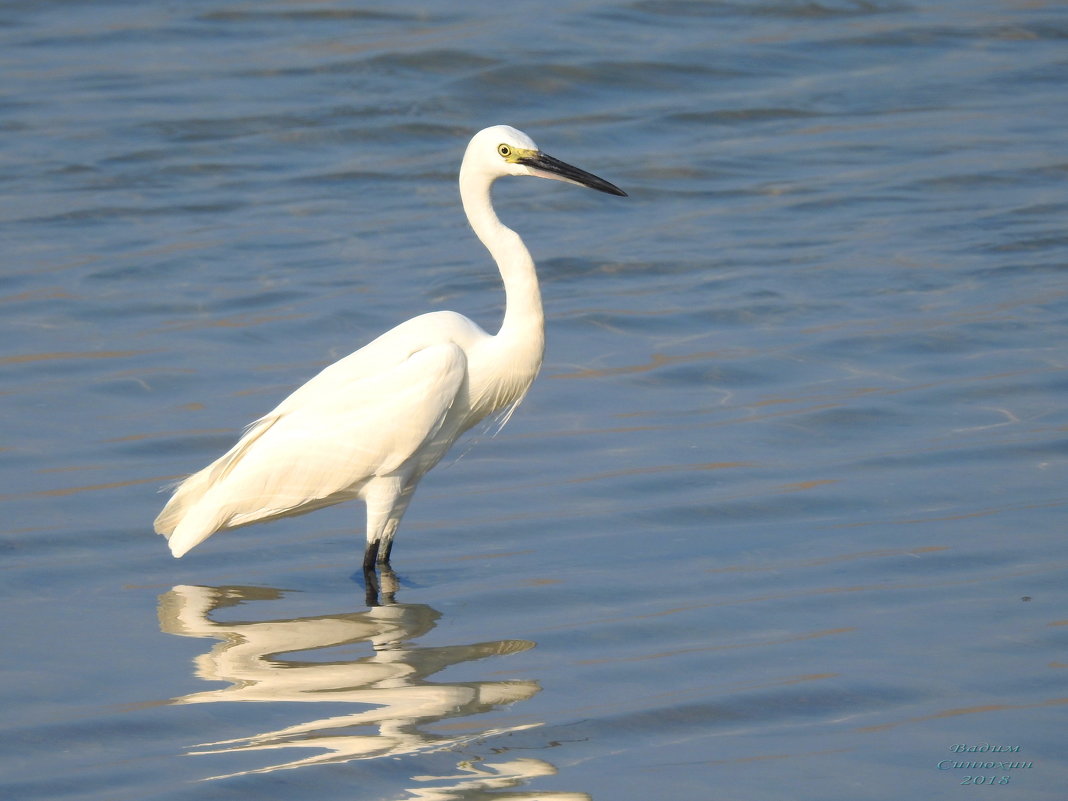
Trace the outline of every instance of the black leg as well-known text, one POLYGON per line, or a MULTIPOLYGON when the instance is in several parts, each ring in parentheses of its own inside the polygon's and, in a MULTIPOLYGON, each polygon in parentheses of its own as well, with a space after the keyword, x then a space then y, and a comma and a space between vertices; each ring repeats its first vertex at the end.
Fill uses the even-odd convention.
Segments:
POLYGON ((367 605, 372 607, 380 605, 379 595, 380 587, 385 591, 385 603, 393 603, 393 596, 397 586, 396 577, 389 565, 389 559, 392 548, 392 539, 385 543, 385 547, 381 547, 381 541, 377 540, 368 544, 365 550, 363 562, 363 572, 365 583, 365 595, 367 605), (379 576, 381 570, 381 581, 379 576))
POLYGON ((365 573, 368 571, 374 571, 379 552, 379 541, 375 540, 367 544, 364 555, 363 564, 363 569, 365 573))

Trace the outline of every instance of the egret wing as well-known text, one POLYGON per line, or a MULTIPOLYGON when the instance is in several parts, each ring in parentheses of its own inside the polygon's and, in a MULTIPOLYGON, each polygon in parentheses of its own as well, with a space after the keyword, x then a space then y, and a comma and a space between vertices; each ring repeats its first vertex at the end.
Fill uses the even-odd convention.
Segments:
POLYGON ((382 375, 357 380, 325 397, 315 397, 276 418, 249 447, 218 486, 233 514, 246 522, 311 504, 320 505, 353 496, 368 479, 403 469, 437 434, 466 377, 466 357, 459 347, 449 344, 422 349, 382 375))
POLYGON ((183 515, 171 537, 171 549, 184 552, 218 530, 305 511, 356 497, 363 484, 372 477, 410 469, 440 430, 466 379, 466 356, 460 346, 448 343, 423 348, 376 376, 360 376, 346 383, 334 380, 329 392, 304 393, 301 404, 288 404, 286 411, 261 419, 225 458, 208 469, 214 473, 210 487, 183 515))
POLYGON ((386 376, 416 354, 440 345, 440 338, 445 337, 452 343, 487 336, 476 324, 461 315, 451 312, 433 312, 411 319, 386 332, 357 351, 327 367, 292 393, 270 412, 247 426, 242 437, 234 447, 200 473, 190 477, 189 494, 199 495, 212 485, 222 480, 243 457, 246 451, 278 421, 285 416, 309 407, 326 398, 341 397, 351 394, 355 383, 364 380, 376 380, 386 376), (433 332, 438 342, 427 342, 427 332, 433 332), (197 482, 192 479, 201 479, 202 488, 195 488, 197 482))

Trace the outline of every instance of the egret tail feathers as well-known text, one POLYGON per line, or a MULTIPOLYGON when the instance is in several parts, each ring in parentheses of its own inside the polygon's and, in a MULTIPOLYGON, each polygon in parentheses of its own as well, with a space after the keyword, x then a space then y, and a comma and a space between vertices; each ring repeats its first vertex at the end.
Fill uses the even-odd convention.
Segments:
POLYGON ((170 549, 175 558, 179 558, 220 528, 224 523, 225 512, 205 497, 215 485, 216 462, 187 478, 175 489, 174 493, 154 522, 155 531, 166 538, 170 549))
POLYGON ((214 464, 186 478, 174 491, 172 496, 154 522, 154 530, 159 534, 169 539, 190 507, 194 505, 211 487, 211 472, 214 466, 214 464))
MULTIPOLYGON (((169 501, 154 521, 154 530, 168 540, 173 553, 177 549, 172 539, 177 529, 184 523, 186 518, 209 491, 231 472, 251 445, 263 435, 275 422, 277 418, 269 415, 250 424, 239 441, 224 455, 203 469, 191 475, 178 485, 169 501)), ((213 529, 174 555, 180 556, 212 533, 213 529)))
POLYGON ((225 512, 217 507, 207 503, 200 503, 185 512, 178 524, 167 538, 169 547, 174 558, 180 558, 197 545, 205 540, 218 530, 223 527, 225 512))

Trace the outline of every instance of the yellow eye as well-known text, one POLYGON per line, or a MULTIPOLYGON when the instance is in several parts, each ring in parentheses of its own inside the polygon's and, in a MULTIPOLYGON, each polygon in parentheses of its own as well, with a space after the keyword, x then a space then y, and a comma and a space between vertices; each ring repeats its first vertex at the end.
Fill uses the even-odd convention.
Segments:
POLYGON ((504 144, 500 144, 497 149, 500 156, 505 158, 509 157, 512 153, 511 149, 508 145, 504 144))

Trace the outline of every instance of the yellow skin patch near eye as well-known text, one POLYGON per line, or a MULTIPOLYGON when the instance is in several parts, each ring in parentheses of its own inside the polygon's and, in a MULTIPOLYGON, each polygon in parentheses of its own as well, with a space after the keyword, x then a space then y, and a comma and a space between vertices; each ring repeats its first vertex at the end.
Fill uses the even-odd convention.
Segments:
POLYGON ((499 155, 509 163, 519 163, 521 159, 528 159, 537 155, 537 151, 528 149, 520 148, 505 144, 500 144, 497 149, 499 155))

